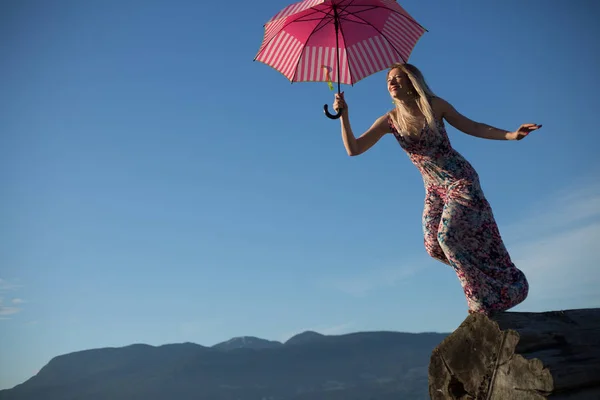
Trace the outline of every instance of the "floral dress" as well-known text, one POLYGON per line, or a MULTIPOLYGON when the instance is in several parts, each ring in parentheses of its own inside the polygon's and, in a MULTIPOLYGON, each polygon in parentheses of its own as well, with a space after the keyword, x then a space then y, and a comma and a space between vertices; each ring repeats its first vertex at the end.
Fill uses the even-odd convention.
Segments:
POLYGON ((413 163, 422 174, 426 193, 422 220, 425 249, 430 256, 452 267, 455 271, 465 294, 470 312, 478 312, 488 314, 509 309, 520 303, 527 297, 529 289, 528 282, 523 272, 514 265, 503 242, 493 215, 492 210, 482 191, 477 173, 468 161, 451 146, 443 121, 437 121, 437 133, 426 124, 419 137, 410 138, 399 134, 391 118, 388 114, 388 122, 392 132, 413 163))

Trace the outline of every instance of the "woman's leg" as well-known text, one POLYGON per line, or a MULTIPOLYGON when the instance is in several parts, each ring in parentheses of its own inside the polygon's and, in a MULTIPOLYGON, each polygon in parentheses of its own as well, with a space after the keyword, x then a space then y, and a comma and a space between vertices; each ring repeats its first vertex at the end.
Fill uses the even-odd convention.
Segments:
POLYGON ((468 302, 469 309, 474 312, 488 313, 494 311, 503 311, 513 307, 524 300, 528 293, 528 284, 524 274, 513 264, 502 240, 491 209, 478 184, 459 183, 449 189, 443 210, 438 232, 438 241, 446 256, 456 272, 468 302))
POLYGON ((431 257, 440 261, 448 265, 450 265, 438 241, 438 231, 443 211, 444 203, 439 193, 431 187, 427 187, 426 192, 425 203, 422 218, 422 223, 424 238, 424 245, 427 252, 431 257))

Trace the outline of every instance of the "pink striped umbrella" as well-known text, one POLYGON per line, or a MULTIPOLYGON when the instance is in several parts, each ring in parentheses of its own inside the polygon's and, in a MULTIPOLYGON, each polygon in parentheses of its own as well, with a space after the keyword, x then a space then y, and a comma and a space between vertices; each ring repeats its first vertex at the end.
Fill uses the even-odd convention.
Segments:
MULTIPOLYGON (((417 42, 426 30, 409 15, 395 0, 305 0, 290 5, 279 12, 265 24, 265 31, 262 44, 254 60, 262 62, 276 69, 292 82, 325 82, 337 81, 339 94, 341 83, 353 85, 365 77, 385 69, 397 62, 406 62, 417 42)), ((336 115, 330 114, 326 104, 323 109, 328 117, 334 119, 339 118, 341 111, 336 115)))

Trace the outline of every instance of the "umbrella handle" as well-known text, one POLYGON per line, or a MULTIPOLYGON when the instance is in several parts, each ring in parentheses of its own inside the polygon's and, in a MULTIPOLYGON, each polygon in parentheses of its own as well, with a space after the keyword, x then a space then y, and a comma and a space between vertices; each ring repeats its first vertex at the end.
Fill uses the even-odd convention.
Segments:
POLYGON ((334 115, 329 112, 327 103, 323 106, 324 112, 328 118, 333 119, 338 119, 340 118, 342 113, 342 109, 341 109, 334 115))

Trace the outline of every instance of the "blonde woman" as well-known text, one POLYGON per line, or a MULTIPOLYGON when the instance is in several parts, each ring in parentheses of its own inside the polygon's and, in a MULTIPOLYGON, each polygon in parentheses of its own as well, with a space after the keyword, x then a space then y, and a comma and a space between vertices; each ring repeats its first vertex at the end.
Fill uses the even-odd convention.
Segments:
POLYGON ((488 314, 507 310, 524 301, 528 294, 529 286, 525 274, 513 264, 500 235, 492 210, 481 189, 478 174, 467 160, 451 146, 445 128, 444 120, 457 129, 472 136, 494 140, 520 140, 542 126, 535 124, 522 124, 514 133, 473 121, 457 112, 451 104, 433 94, 420 71, 412 64, 394 64, 387 73, 387 88, 396 106, 392 111, 378 118, 371 127, 357 139, 353 134, 349 119, 348 108, 342 93, 335 96, 334 107, 336 111, 342 110, 341 120, 342 140, 349 156, 355 156, 364 153, 388 133, 392 133, 422 175, 426 191, 425 204, 422 218, 425 249, 430 256, 454 268, 464 292, 470 313, 481 313, 488 314))

